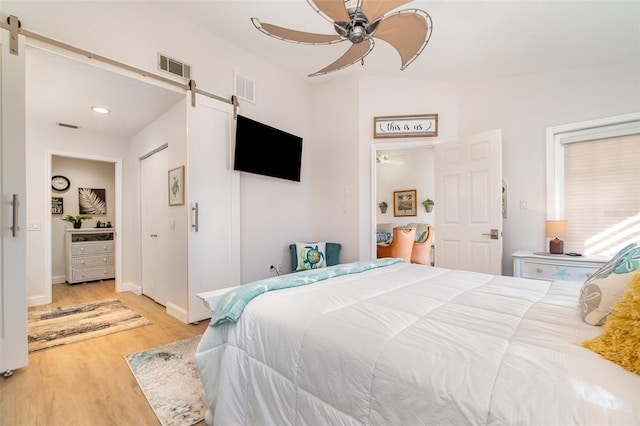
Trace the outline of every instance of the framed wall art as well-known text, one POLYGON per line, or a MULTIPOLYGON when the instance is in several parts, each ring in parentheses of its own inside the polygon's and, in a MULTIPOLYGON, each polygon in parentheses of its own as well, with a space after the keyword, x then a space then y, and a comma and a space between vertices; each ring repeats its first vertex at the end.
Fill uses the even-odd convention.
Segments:
POLYGON ((172 169, 168 172, 168 182, 169 206, 176 206, 184 204, 184 165, 176 168, 172 169))
POLYGON ((79 202, 79 215, 107 215, 106 193, 106 189, 82 188, 78 188, 79 202))
POLYGON ((402 191, 394 191, 394 216, 398 217, 403 216, 417 216, 416 190, 404 190, 402 191))
POLYGON ((436 137, 438 134, 438 114, 424 114, 421 115, 385 116, 374 117, 374 138, 395 138, 418 137, 436 137))

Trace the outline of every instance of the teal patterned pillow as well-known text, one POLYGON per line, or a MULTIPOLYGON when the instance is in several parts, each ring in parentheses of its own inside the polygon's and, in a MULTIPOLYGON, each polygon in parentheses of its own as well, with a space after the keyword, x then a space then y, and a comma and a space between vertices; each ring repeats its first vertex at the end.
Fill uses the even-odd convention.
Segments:
POLYGON ((584 321, 592 325, 603 325, 615 304, 620 301, 640 264, 640 249, 635 242, 621 249, 616 255, 585 282, 582 287, 580 295, 580 302, 584 321))
POLYGON ((317 269, 326 267, 326 243, 324 242, 306 243, 296 242, 297 262, 297 266, 296 270, 300 270, 317 269))

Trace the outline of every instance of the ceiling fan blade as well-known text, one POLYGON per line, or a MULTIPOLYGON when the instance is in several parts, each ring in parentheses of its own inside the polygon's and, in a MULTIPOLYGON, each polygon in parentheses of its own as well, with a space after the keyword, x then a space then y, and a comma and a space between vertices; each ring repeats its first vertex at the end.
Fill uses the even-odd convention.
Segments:
POLYGON ((370 53, 374 46, 374 41, 370 39, 357 44, 352 44, 351 46, 344 55, 334 62, 326 67, 308 76, 311 77, 325 74, 345 68, 361 60, 370 53))
POLYGON ((350 18, 347 11, 344 0, 306 0, 315 11, 321 15, 331 23, 338 22, 349 22, 350 18))
POLYGON ((411 2, 413 0, 362 0, 362 4, 361 9, 362 13, 366 16, 369 22, 373 22, 379 19, 383 15, 396 8, 404 4, 411 2))
POLYGON ((251 18, 252 22, 257 29, 265 34, 278 39, 295 43, 306 44, 330 44, 344 41, 338 34, 330 35, 310 33, 301 31, 294 30, 266 23, 262 23, 256 18, 251 18))
POLYGON ((402 63, 401 70, 404 70, 422 51, 428 42, 432 31, 432 21, 429 15, 424 11, 417 9, 406 9, 383 17, 376 30, 373 34, 373 37, 379 38, 389 43, 397 50, 401 57, 402 63))

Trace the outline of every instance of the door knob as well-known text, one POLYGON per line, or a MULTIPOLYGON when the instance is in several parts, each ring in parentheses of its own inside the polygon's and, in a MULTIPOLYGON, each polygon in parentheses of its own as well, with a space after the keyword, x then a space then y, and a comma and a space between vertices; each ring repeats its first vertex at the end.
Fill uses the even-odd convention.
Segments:
POLYGON ((499 239, 499 233, 498 229, 492 229, 491 228, 490 233, 485 233, 481 235, 487 236, 490 236, 491 239, 499 239))
POLYGON ((156 238, 159 236, 156 234, 150 234, 150 237, 154 237, 156 238))

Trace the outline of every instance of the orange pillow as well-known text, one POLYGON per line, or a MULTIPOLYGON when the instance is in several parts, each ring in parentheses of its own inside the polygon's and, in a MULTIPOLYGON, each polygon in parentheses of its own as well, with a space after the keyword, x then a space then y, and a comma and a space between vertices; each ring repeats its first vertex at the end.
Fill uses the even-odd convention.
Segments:
POLYGON ((583 346, 599 354, 606 359, 611 361, 636 374, 640 375, 640 268, 633 277, 622 298, 613 308, 603 327, 604 332, 595 338, 584 342, 583 346))

